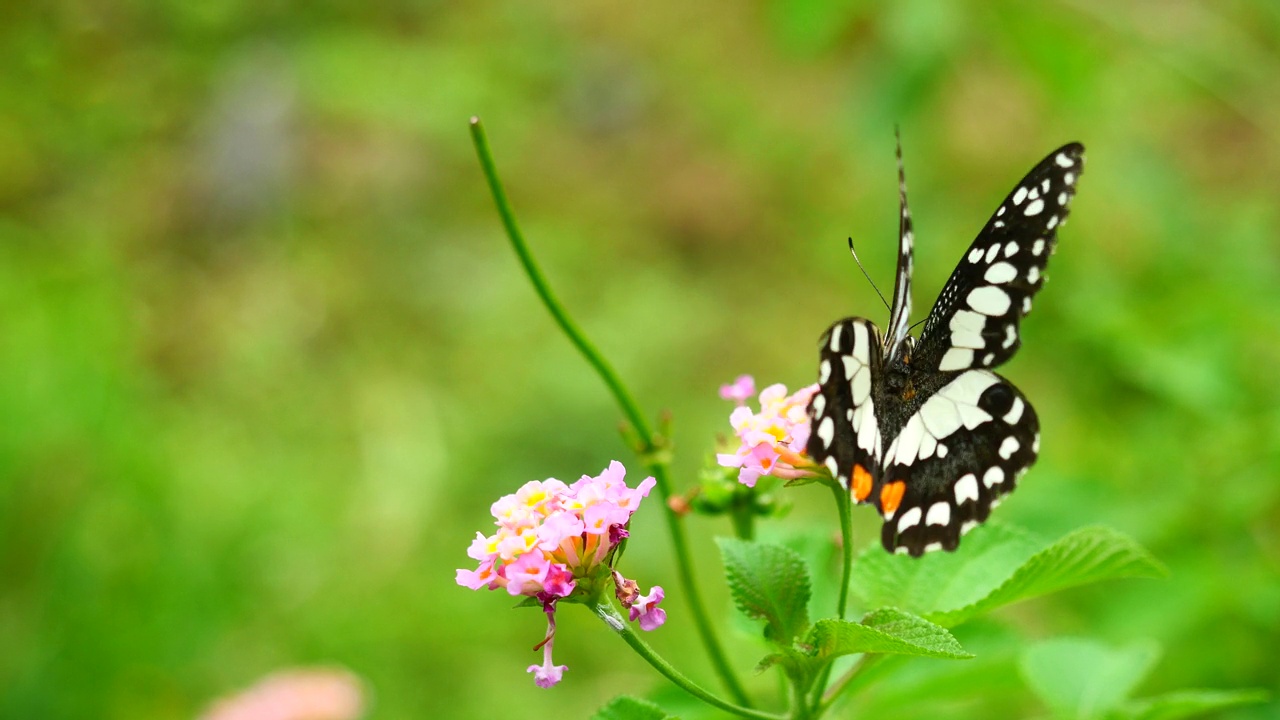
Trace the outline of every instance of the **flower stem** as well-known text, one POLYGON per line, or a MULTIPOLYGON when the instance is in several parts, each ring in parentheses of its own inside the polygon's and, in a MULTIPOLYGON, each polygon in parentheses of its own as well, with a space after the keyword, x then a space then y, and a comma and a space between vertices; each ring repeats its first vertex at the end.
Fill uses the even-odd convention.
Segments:
POLYGON ((741 717, 759 720, 783 720, 782 716, 767 713, 733 704, 714 695, 682 674, 650 647, 625 620, 609 600, 602 599, 593 604, 593 612, 656 670, 686 692, 713 706, 741 717))
POLYGON ((828 711, 841 694, 848 690, 855 679, 884 659, 887 656, 880 654, 864 654, 831 686, 830 690, 821 696, 821 701, 816 710, 818 716, 828 711))
MULTIPOLYGON (((853 546, 851 512, 851 496, 846 488, 837 481, 831 485, 837 506, 841 529, 842 547, 842 560, 841 583, 838 593, 837 616, 841 620, 845 619, 851 575, 853 556, 853 546)), ((833 667, 829 663, 821 672, 813 690, 810 705, 815 717, 820 717, 823 695, 833 667)))
POLYGON ((696 576, 681 517, 672 510, 669 503, 673 490, 665 461, 659 460, 654 432, 634 399, 614 370, 573 321, 553 293, 548 282, 538 267, 519 227, 497 172, 483 127, 478 117, 472 117, 470 123, 471 136, 483 171, 507 235, 538 295, 561 329, 605 383, 634 430, 642 445, 641 456, 656 480, 676 558, 679 578, 697 629, 714 667, 729 693, 739 704, 750 706, 750 701, 728 661, 716 635, 695 581, 696 576))

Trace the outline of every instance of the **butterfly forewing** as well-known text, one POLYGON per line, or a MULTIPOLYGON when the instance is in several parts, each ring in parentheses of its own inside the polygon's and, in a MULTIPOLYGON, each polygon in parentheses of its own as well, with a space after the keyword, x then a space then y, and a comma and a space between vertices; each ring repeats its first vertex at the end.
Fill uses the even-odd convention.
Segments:
POLYGON ((908 204, 904 167, 900 138, 897 144, 897 156, 900 206, 899 215, 899 249, 891 315, 887 331, 887 338, 883 349, 886 360, 890 360, 908 334, 912 304, 911 297, 911 282, 913 266, 913 249, 914 237, 913 226, 908 204))
POLYGON ((887 550, 919 555, 933 549, 955 550, 963 533, 985 520, 1002 495, 1012 491, 1018 478, 1035 460, 1039 447, 1039 426, 1034 410, 1017 389, 1001 377, 987 370, 969 370, 956 374, 914 412, 884 452, 881 486, 872 496, 884 519, 881 541, 887 550))
POLYGON ((996 367, 1010 358, 1020 346, 1020 321, 1031 309, 1032 298, 1043 285, 1045 266, 1055 247, 1057 230, 1066 220, 1077 181, 1083 169, 1083 146, 1073 142, 1051 153, 1023 178, 1004 200, 962 258, 940 294, 924 325, 913 361, 916 367, 944 371, 996 367))
POLYGON ((822 337, 819 368, 820 388, 811 401, 808 410, 812 427, 806 451, 814 461, 826 467, 850 492, 858 503, 868 498, 878 475, 883 442, 872 395, 872 388, 881 382, 881 340, 878 328, 870 321, 860 318, 847 318, 832 325, 822 337))

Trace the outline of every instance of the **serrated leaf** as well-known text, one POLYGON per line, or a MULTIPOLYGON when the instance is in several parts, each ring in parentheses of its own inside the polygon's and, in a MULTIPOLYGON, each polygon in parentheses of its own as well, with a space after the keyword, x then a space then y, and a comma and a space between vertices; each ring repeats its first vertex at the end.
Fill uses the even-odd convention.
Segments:
POLYGON ((946 629, 915 615, 893 608, 884 608, 868 614, 861 622, 828 619, 817 622, 807 639, 819 658, 826 659, 857 653, 879 653, 954 659, 966 659, 974 656, 965 652, 956 639, 946 629))
POLYGON ((1117 714, 1127 720, 1178 720, 1229 707, 1264 702, 1268 700, 1268 694, 1263 690, 1253 690, 1221 691, 1215 690, 1187 690, 1173 692, 1163 695, 1135 700, 1125 704, 1117 714))
POLYGON ((766 637, 780 645, 788 645, 808 627, 807 605, 811 594, 809 575, 803 559, 795 552, 784 546, 725 538, 718 538, 724 561, 728 583, 736 605, 747 617, 766 620, 766 637))
POLYGON ((1142 642, 1119 648, 1112 648, 1096 641, 1085 639, 1061 638, 1038 643, 1025 650, 1018 664, 1029 686, 1057 715, 1084 720, 1102 717, 1120 707, 1133 689, 1147 674, 1159 656, 1159 648, 1155 643, 1142 642))
POLYGON ((1109 528, 1094 526, 1072 532, 1030 558, 997 588, 980 600, 955 609, 928 613, 926 617, 945 626, 951 627, 977 615, 984 614, 1001 606, 1082 585, 1113 579, 1141 577, 1152 578, 1163 577, 1168 573, 1161 564, 1133 539, 1109 528))
POLYGON ((885 553, 878 542, 861 553, 855 561, 852 575, 851 590, 868 607, 895 606, 920 615, 967 606, 979 601, 994 591, 1047 542, 1022 529, 996 522, 977 528, 966 537, 960 549, 953 553, 929 553, 919 559, 885 553))
POLYGON ((629 696, 618 696, 601 708, 592 716, 592 720, 664 720, 675 719, 676 716, 668 714, 658 706, 650 702, 629 696))

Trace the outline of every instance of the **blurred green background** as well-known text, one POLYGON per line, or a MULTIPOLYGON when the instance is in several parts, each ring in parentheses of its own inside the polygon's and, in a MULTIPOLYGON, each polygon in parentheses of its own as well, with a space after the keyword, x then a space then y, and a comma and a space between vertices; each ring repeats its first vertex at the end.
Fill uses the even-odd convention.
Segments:
MULTIPOLYGON (((805 0, 740 3, 312 2, 68 0, 0 8, 0 654, 0 716, 19 718, 191 718, 210 701, 282 666, 338 663, 363 676, 375 697, 374 717, 584 716, 616 692, 666 692, 664 683, 582 610, 563 610, 556 658, 571 668, 562 686, 540 691, 524 671, 545 628, 540 614, 453 584, 473 532, 489 529, 488 503, 530 479, 595 474, 615 457, 640 470, 616 435, 619 411, 544 313, 506 244, 469 144, 467 117, 481 114, 524 229, 562 299, 651 411, 674 412, 677 481, 688 488, 728 419, 716 387, 743 372, 794 387, 814 381, 817 337, 836 317, 888 315, 846 255, 850 234, 880 286, 892 286, 896 223, 893 126, 900 123, 917 232, 917 320, 1002 195, 1045 153, 1071 139, 1086 143, 1090 163, 1018 357, 1002 370, 1034 401, 1044 429, 1042 460, 998 514, 1048 536, 1100 522, 1134 535, 1171 567, 1170 580, 1114 583, 1016 607, 960 636, 981 658, 947 683, 923 660, 916 681, 872 690, 853 707, 891 717, 1038 715, 1010 660, 1027 639, 1084 634, 1115 643, 1154 638, 1166 652, 1140 695, 1189 687, 1280 687, 1280 206, 1280 4, 1269 2, 871 2, 805 0)), ((643 584, 665 584, 671 621, 649 639, 695 677, 715 685, 679 593, 657 505, 638 513, 625 569, 643 584)), ((724 520, 694 518, 690 526, 713 613, 729 614, 712 536, 730 532, 724 520)), ((796 508, 777 527, 836 525, 826 492, 804 487, 784 495, 796 508)), ((750 673, 759 645, 736 623, 724 636, 743 673, 750 673)), ((865 509, 856 518, 861 541, 874 542, 879 521, 865 509)), ((1274 717, 1275 704, 1235 711, 1230 718, 1274 717)), ((777 689, 768 675, 751 681, 761 697, 777 689)))

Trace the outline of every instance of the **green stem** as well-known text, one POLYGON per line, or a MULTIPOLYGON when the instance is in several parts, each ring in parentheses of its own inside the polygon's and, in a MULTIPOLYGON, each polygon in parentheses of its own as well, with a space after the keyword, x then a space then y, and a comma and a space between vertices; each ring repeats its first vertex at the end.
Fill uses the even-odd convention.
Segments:
MULTIPOLYGON (((837 616, 841 620, 845 619, 851 576, 853 557, 853 545, 851 511, 852 502, 848 490, 837 481, 831 485, 837 506, 841 529, 842 545, 842 562, 841 581, 838 593, 837 616)), ((821 702, 833 666, 829 663, 821 672, 814 687, 810 704, 815 717, 821 717, 821 702)))
POLYGON ((593 610, 597 616, 618 635, 656 670, 686 692, 713 706, 741 717, 759 720, 783 720, 782 716, 767 713, 733 704, 720 698, 698 685, 678 671, 647 644, 625 620, 609 600, 603 599, 594 603, 593 610))
POLYGON ((682 519, 671 509, 669 501, 673 491, 665 462, 655 459, 657 444, 651 427, 632 396, 610 365, 576 325, 552 292, 549 284, 538 267, 519 227, 497 172, 483 127, 478 117, 473 117, 470 122, 471 136, 483 171, 507 235, 538 295, 559 326, 608 387, 642 444, 642 458, 655 478, 676 557, 679 578, 698 632, 715 669, 728 691, 739 704, 750 706, 750 701, 731 667, 717 638, 699 591, 682 519))
POLYGON ((821 698, 821 702, 814 713, 819 717, 828 711, 841 694, 848 690, 854 680, 862 676, 864 672, 868 670, 887 656, 879 654, 863 654, 845 674, 841 676, 821 698))

